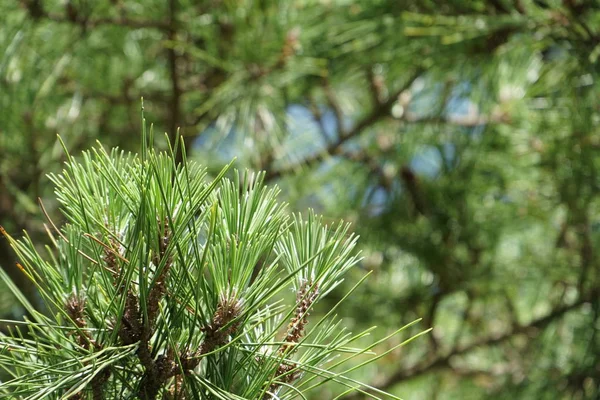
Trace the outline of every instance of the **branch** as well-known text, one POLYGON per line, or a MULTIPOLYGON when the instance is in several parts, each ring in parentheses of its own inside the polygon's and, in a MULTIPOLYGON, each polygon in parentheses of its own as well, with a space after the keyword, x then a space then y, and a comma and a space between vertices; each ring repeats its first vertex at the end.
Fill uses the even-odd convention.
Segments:
MULTIPOLYGON (((182 91, 180 82, 180 78, 178 70, 178 56, 174 46, 169 46, 167 53, 171 84, 170 121, 169 132, 170 142, 175 144, 178 133, 178 125, 181 119, 181 101, 182 91)), ((177 37, 177 22, 176 18, 177 8, 177 0, 169 0, 168 5, 169 20, 168 41, 174 43, 177 37)), ((178 152, 176 162, 180 163, 183 161, 181 152, 178 152)))
MULTIPOLYGON (((572 304, 559 307, 545 316, 534 320, 530 324, 517 326, 509 331, 499 335, 478 339, 467 345, 457 348, 444 356, 439 356, 415 366, 407 369, 400 369, 386 379, 373 385, 375 387, 381 390, 386 390, 402 382, 437 370, 446 368, 450 366, 450 361, 453 357, 463 355, 472 351, 478 348, 496 345, 511 339, 520 334, 533 333, 544 328, 552 322, 567 313, 589 302, 600 293, 596 290, 581 298, 576 302, 572 304)), ((345 400, 357 400, 364 397, 359 393, 355 393, 344 397, 345 400)), ((372 392, 367 389, 366 392, 372 392)))
POLYGON ((319 131, 325 143, 328 144, 330 140, 325 127, 323 120, 323 114, 315 102, 311 97, 308 102, 308 107, 312 115, 314 120, 317 124, 319 128, 319 131))
MULTIPOLYGON (((398 97, 401 93, 409 88, 412 84, 421 74, 423 70, 419 69, 413 73, 403 86, 391 95, 388 100, 375 106, 368 115, 361 120, 349 131, 343 135, 339 135, 337 140, 331 143, 321 152, 308 157, 296 164, 278 169, 271 169, 266 173, 265 180, 268 181, 282 176, 297 170, 301 168, 313 165, 321 161, 330 156, 337 154, 342 146, 351 139, 359 135, 366 129, 378 122, 381 118, 387 116, 398 97)), ((338 132, 340 128, 338 125, 338 132)))
POLYGON ((335 94, 328 81, 325 79, 324 90, 327 101, 329 105, 333 111, 335 118, 339 137, 344 137, 348 135, 344 127, 343 120, 343 112, 336 98, 335 94))
POLYGON ((340 153, 341 156, 352 162, 364 164, 367 168, 369 172, 378 176, 383 176, 383 172, 382 167, 379 160, 374 157, 363 150, 358 151, 352 151, 354 152, 346 151, 340 153))
POLYGON ((373 104, 379 104, 384 97, 384 94, 387 90, 382 76, 374 73, 373 66, 366 67, 366 76, 368 83, 369 90, 372 98, 373 104))

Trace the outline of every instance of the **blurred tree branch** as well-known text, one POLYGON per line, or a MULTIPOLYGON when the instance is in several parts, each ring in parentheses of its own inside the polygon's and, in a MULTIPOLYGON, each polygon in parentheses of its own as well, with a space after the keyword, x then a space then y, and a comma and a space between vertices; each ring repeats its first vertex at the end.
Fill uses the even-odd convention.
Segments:
MULTIPOLYGON (((573 303, 556 308, 543 317, 538 318, 525 325, 519 325, 502 334, 489 337, 480 338, 466 345, 461 346, 442 356, 434 356, 432 359, 408 368, 403 367, 390 375, 380 382, 376 382, 372 385, 382 390, 389 390, 395 385, 407 380, 445 368, 449 368, 453 357, 464 355, 479 348, 484 347, 494 346, 510 340, 519 335, 528 335, 530 339, 540 335, 539 331, 544 329, 553 322, 561 318, 566 314, 575 310, 586 304, 588 304, 596 299, 600 292, 596 290, 588 293, 573 303)), ((353 400, 366 398, 363 394, 358 393, 342 398, 346 400, 353 400)))
MULTIPOLYGON (((422 74, 423 70, 418 69, 410 75, 403 85, 392 94, 389 97, 385 102, 377 104, 367 115, 360 120, 347 132, 340 130, 342 126, 338 126, 338 138, 334 141, 328 144, 324 151, 320 153, 306 158, 298 164, 279 169, 269 168, 267 171, 266 179, 271 180, 298 170, 305 167, 309 167, 331 156, 338 154, 344 144, 348 141, 363 133, 367 129, 375 124, 382 118, 388 116, 392 107, 397 100, 399 95, 410 87, 418 77, 422 74)), ((341 123, 342 116, 340 110, 336 114, 336 119, 341 123)), ((331 92, 329 96, 330 101, 335 101, 331 92)))

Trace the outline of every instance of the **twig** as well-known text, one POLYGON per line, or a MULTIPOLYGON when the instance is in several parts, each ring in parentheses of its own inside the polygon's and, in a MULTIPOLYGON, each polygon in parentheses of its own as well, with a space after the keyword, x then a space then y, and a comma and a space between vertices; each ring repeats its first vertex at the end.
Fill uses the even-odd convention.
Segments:
POLYGON ((369 114, 361 120, 349 131, 343 135, 339 135, 337 140, 331 143, 321 152, 308 157, 299 163, 278 169, 270 168, 265 177, 265 181, 275 179, 304 167, 310 166, 315 164, 330 156, 337 154, 341 148, 346 142, 362 133, 362 132, 376 123, 383 117, 387 116, 400 94, 411 86, 414 81, 421 75, 423 70, 419 69, 413 73, 401 88, 399 89, 384 102, 373 108, 369 114))
POLYGON ((348 135, 344 127, 343 120, 343 112, 338 102, 334 92, 327 80, 324 80, 324 92, 328 103, 334 113, 337 127, 338 135, 340 138, 348 135))
POLYGON ((383 98, 384 94, 386 90, 383 80, 382 76, 374 73, 373 66, 368 66, 366 69, 366 75, 368 82, 369 86, 369 90, 372 98, 373 104, 380 104, 383 98))
POLYGON ((325 143, 328 144, 330 143, 330 139, 325 128, 323 120, 323 114, 313 99, 311 98, 309 101, 308 107, 313 117, 314 121, 318 124, 320 133, 325 143))

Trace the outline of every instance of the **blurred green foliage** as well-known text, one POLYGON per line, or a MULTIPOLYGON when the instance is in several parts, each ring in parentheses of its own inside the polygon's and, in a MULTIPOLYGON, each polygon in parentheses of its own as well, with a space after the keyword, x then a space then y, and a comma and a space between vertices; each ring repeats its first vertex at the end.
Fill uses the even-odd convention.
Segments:
MULTIPOLYGON (((352 298, 354 313, 343 316, 358 326, 376 324, 392 328, 421 316, 434 330, 430 337, 391 354, 365 380, 413 399, 492 398, 597 398, 600 384, 599 294, 600 160, 599 98, 600 2, 589 0, 392 1, 388 0, 200 1, 88 1, 25 0, 1 3, 0 60, 0 223, 12 233, 23 229, 43 231, 35 198, 48 196, 50 188, 44 174, 59 168, 62 155, 54 137, 59 132, 74 153, 97 137, 106 145, 134 149, 138 141, 140 96, 158 132, 183 133, 189 154, 215 170, 234 154, 240 166, 267 171, 267 178, 281 186, 285 200, 298 210, 310 206, 326 215, 352 221, 364 247, 363 269, 375 271, 363 289, 352 298)), ((9 271, 15 260, 2 246, 0 262, 9 271)), ((51 216, 56 205, 44 202, 51 216)))

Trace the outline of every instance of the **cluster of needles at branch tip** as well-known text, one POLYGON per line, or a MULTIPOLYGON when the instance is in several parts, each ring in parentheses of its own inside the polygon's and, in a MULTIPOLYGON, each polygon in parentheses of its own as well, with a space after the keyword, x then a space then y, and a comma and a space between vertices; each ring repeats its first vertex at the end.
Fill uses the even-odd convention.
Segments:
MULTIPOLYGON (((359 354, 360 350, 347 345, 358 337, 337 329, 339 321, 329 320, 330 312, 315 325, 322 328, 307 333, 309 315, 318 299, 326 295, 342 281, 342 274, 359 261, 353 252, 357 237, 349 232, 349 224, 325 225, 322 217, 309 210, 307 219, 286 213, 286 204, 276 201, 280 189, 263 187, 265 174, 235 173, 233 181, 224 177, 228 165, 212 183, 205 182, 205 170, 190 162, 190 174, 175 165, 169 154, 146 152, 140 158, 98 152, 84 154, 84 163, 71 162, 62 176, 53 176, 59 201, 64 205, 67 224, 60 230, 54 226, 60 237, 54 242, 59 256, 46 263, 29 240, 18 241, 8 237, 22 261, 23 271, 42 291, 46 303, 61 308, 60 313, 30 324, 32 330, 41 332, 37 343, 17 337, 0 340, 18 351, 41 355, 34 363, 25 364, 22 374, 5 386, 10 389, 23 387, 35 400, 52 392, 67 398, 97 400, 123 398, 182 400, 194 398, 238 398, 259 399, 292 398, 305 382, 316 381, 309 390, 330 380, 326 365, 340 352, 359 354), (291 286, 295 300, 285 305, 282 296, 291 286)), ((9 358, 0 353, 0 362, 10 362, 9 358)))

